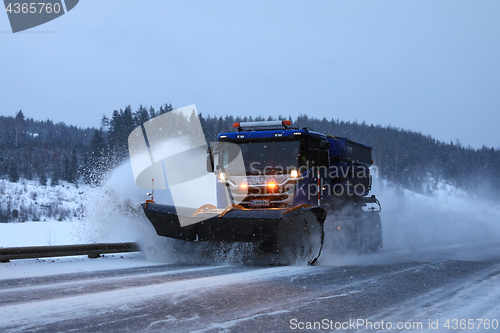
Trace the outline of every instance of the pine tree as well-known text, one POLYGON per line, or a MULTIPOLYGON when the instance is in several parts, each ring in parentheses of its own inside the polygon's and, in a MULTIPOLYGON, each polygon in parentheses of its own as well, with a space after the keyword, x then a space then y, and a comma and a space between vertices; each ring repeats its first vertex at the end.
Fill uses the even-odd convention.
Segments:
POLYGON ((160 115, 174 110, 174 109, 171 104, 166 103, 165 105, 160 107, 159 115, 160 113, 160 115))
POLYGON ((68 181, 72 183, 77 184, 78 182, 78 160, 76 150, 77 149, 73 148, 71 154, 71 158, 69 166, 69 174, 68 181))
POLYGON ((135 127, 139 126, 149 120, 149 113, 146 108, 143 107, 142 104, 141 104, 138 110, 133 114, 133 118, 135 125, 135 127))
POLYGON ((19 174, 19 168, 17 164, 12 160, 11 159, 9 170, 9 175, 8 173, 9 179, 9 181, 12 182, 16 183, 18 182, 20 177, 19 174))
POLYGON ((109 118, 105 117, 107 116, 105 115, 104 114, 101 120, 101 125, 100 130, 103 131, 108 131, 110 125, 110 121, 109 118))
POLYGON ((53 171, 51 179, 50 185, 53 186, 59 185, 59 176, 56 171, 53 171))
POLYGON ((16 115, 15 120, 15 145, 17 146, 19 142, 21 137, 22 132, 25 125, 25 119, 23 113, 21 109, 16 115))
POLYGON ((155 110, 152 106, 150 106, 149 111, 149 118, 152 119, 156 117, 158 115, 155 110))
POLYGON ((69 161, 68 157, 65 154, 63 157, 63 165, 62 180, 64 180, 70 182, 70 178, 69 161))
POLYGON ((3 153, 2 151, 2 153, 0 156, 0 177, 4 177, 3 176, 8 174, 9 172, 9 165, 8 161, 4 158, 3 153))
POLYGON ((106 170, 107 161, 105 159, 106 144, 102 136, 101 131, 95 129, 85 161, 84 176, 84 181, 88 184, 96 186, 100 185, 105 176, 106 170))
POLYGON ((47 176, 45 172, 42 172, 40 175, 39 180, 39 184, 43 186, 46 186, 47 184, 47 176))

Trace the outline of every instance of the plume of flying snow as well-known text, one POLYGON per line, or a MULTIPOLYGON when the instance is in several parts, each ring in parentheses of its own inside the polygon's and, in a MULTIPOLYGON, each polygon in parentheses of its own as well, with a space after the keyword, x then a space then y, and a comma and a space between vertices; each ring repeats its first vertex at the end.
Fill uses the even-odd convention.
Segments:
MULTIPOLYGON (((224 263, 232 260, 232 258, 244 255, 250 250, 246 245, 223 246, 215 248, 209 244, 194 243, 158 236, 146 217, 140 204, 149 198, 146 194, 147 190, 140 187, 135 183, 131 166, 129 161, 125 161, 122 165, 111 171, 103 185, 99 187, 89 189, 87 193, 88 204, 83 222, 77 230, 77 235, 81 243, 137 242, 149 260, 167 262, 192 263, 215 262, 224 263)), ((186 202, 193 202, 194 197, 195 204, 216 203, 214 194, 216 178, 201 177, 196 180, 187 182, 182 190, 179 185, 176 194, 178 199, 184 196, 186 202)), ((155 189, 154 199, 156 203, 174 205, 167 183, 167 190, 155 189)), ((170 153, 182 151, 184 146, 182 141, 173 139, 166 143, 171 147, 170 153)))
MULTIPOLYGON (((372 189, 382 204, 381 215, 384 247, 379 252, 360 255, 354 254, 341 255, 332 251, 331 239, 325 238, 325 246, 319 261, 319 265, 374 264, 393 262, 418 261, 452 259, 475 260, 489 259, 498 252, 500 245, 500 205, 491 201, 479 199, 474 196, 443 182, 438 185, 436 190, 431 194, 425 195, 401 188, 381 181, 376 181, 372 189)), ((325 229, 331 227, 331 221, 325 222, 325 229)))

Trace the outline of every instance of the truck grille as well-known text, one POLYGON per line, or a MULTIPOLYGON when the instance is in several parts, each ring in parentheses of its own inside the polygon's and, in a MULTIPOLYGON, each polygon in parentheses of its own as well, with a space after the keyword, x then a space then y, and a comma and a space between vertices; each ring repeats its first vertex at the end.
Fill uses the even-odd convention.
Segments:
POLYGON ((250 206, 250 200, 269 200, 269 206, 266 207, 274 208, 278 208, 289 207, 293 206, 294 196, 294 184, 290 184, 285 186, 277 186, 273 188, 266 187, 262 186, 248 186, 246 193, 237 188, 231 188, 234 198, 240 201, 240 205, 244 206, 246 208, 264 208, 262 207, 254 207, 250 206))

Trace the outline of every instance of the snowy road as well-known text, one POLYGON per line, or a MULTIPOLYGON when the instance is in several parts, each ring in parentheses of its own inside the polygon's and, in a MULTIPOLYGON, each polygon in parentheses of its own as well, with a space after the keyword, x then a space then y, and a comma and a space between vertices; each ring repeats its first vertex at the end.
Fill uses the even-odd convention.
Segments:
MULTIPOLYGON (((457 259, 457 249, 427 249, 428 259, 419 261, 408 259, 410 254, 401 252, 378 254, 347 259, 345 264, 313 266, 266 267, 191 265, 166 264, 147 262, 142 258, 111 256, 94 260, 70 259, 36 262, 27 260, 0 265, 0 332, 64 332, 75 331, 98 332, 134 332, 138 331, 181 332, 191 331, 204 332, 236 331, 241 332, 275 332, 294 331, 316 324, 317 331, 332 331, 344 324, 342 331, 367 331, 366 320, 377 326, 384 320, 384 328, 377 331, 398 332, 397 324, 418 325, 406 331, 429 331, 429 320, 439 325, 438 332, 459 331, 444 328, 447 319, 486 319, 494 326, 494 320, 500 320, 500 255, 487 255, 479 259, 472 253, 457 259), (359 327, 351 325, 358 319, 359 327)), ((481 254, 486 247, 489 253, 500 253, 498 244, 482 244, 478 250, 481 254)), ((466 332, 500 331, 490 326, 488 331, 484 326, 477 328, 479 321, 474 321, 475 328, 466 332)))

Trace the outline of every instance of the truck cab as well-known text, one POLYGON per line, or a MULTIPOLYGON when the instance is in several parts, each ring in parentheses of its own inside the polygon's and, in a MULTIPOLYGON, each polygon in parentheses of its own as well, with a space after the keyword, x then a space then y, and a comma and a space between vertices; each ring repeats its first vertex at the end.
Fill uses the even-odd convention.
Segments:
POLYGON ((238 204, 246 208, 290 208, 302 205, 315 206, 335 205, 346 200, 356 202, 368 195, 371 185, 370 167, 373 162, 371 158, 371 147, 343 138, 338 138, 313 131, 307 128, 300 129, 292 127, 290 120, 280 121, 246 122, 233 123, 233 128, 237 131, 218 134, 218 144, 211 148, 207 164, 208 170, 217 173, 217 195, 218 207, 222 208, 230 204, 238 204), (240 153, 243 162, 238 171, 232 170, 230 164, 240 153))

